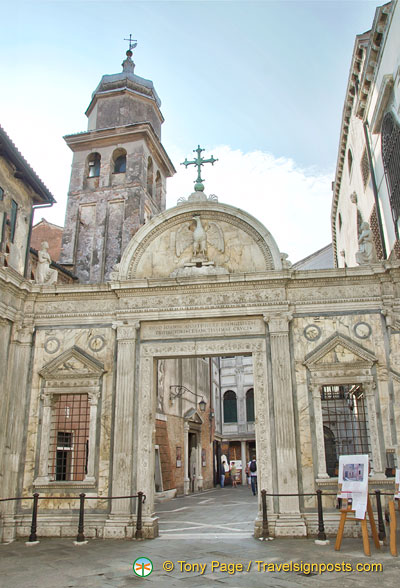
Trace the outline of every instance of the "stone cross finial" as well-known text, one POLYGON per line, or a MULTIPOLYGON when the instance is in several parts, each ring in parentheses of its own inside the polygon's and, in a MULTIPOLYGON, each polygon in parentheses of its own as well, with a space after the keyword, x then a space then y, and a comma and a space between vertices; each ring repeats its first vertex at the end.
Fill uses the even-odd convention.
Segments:
POLYGON ((195 184, 195 191, 199 191, 204 192, 204 186, 202 182, 205 181, 201 177, 201 166, 206 163, 210 163, 213 165, 219 159, 215 159, 212 154, 210 159, 205 159, 200 155, 204 150, 198 144, 198 148, 192 151, 197 153, 197 158, 192 161, 188 161, 185 157, 185 161, 180 164, 183 165, 187 168, 188 165, 194 165, 198 168, 198 173, 197 178, 195 184))

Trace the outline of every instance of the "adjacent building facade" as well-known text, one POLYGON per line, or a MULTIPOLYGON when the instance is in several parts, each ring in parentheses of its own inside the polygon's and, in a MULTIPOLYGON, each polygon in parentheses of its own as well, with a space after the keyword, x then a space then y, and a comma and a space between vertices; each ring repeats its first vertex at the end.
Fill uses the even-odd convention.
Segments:
POLYGON ((371 30, 356 37, 343 112, 336 175, 333 187, 332 226, 335 263, 337 267, 353 266, 358 263, 356 255, 362 242, 363 223, 368 223, 371 234, 372 249, 370 256, 372 261, 379 259, 398 259, 400 254, 399 233, 400 198, 400 56, 398 39, 400 35, 400 6, 396 0, 378 8, 371 30))

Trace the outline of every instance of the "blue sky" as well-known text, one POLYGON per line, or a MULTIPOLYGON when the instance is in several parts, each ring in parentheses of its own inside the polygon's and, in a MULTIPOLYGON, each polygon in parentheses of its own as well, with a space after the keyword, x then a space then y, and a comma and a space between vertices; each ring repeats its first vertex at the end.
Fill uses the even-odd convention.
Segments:
POLYGON ((207 193, 216 193, 221 201, 246 209, 261 220, 273 234, 281 250, 288 252, 293 262, 328 243, 330 239, 331 184, 335 170, 342 108, 355 36, 371 28, 377 2, 366 1, 184 1, 37 1, 2 4, 2 22, 7 24, 0 37, 1 64, 0 121, 25 157, 52 191, 59 204, 44 215, 51 221, 62 225, 72 157, 61 136, 86 129, 85 110, 102 75, 119 72, 128 45, 123 39, 131 33, 139 42, 134 54, 137 75, 153 80, 161 100, 164 117, 162 140, 179 173, 168 183, 167 206, 173 206, 179 196, 186 196, 191 192, 194 173, 178 165, 199 143, 221 160, 209 171, 204 171, 207 193))

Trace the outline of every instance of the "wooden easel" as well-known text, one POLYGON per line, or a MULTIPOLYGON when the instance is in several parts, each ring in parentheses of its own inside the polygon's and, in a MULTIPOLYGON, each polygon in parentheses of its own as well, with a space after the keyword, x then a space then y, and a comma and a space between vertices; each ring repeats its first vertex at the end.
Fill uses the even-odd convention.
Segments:
MULTIPOLYGON (((388 505, 389 507, 390 531, 390 541, 389 539, 390 552, 392 556, 398 556, 396 541, 396 529, 397 525, 396 520, 395 503, 395 499, 390 500, 388 505)), ((400 500, 398 500, 398 507, 400 511, 400 500)))
POLYGON ((367 510, 363 519, 358 519, 355 517, 348 517, 348 513, 355 512, 352 508, 352 505, 347 503, 347 507, 341 509, 341 516, 339 524, 338 532, 335 544, 335 550, 340 550, 346 520, 353 521, 357 520, 361 522, 361 526, 363 543, 364 553, 369 557, 371 553, 368 535, 367 520, 367 513, 368 516, 375 545, 377 549, 380 549, 379 539, 373 515, 372 507, 369 496, 367 498, 367 510))

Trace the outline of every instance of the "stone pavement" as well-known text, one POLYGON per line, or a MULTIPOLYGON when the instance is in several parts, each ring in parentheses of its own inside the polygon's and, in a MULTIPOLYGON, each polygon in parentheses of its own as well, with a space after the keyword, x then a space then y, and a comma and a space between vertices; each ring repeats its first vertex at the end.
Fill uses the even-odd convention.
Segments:
POLYGON ((251 588, 270 586, 276 588, 289 588, 297 586, 325 587, 332 583, 343 588, 356 588, 379 583, 390 588, 399 585, 400 559, 392 557, 386 545, 378 552, 371 543, 372 557, 366 557, 363 552, 361 539, 344 539, 341 552, 334 552, 333 537, 329 545, 319 546, 311 539, 279 539, 263 542, 252 537, 253 522, 257 512, 256 501, 248 488, 217 489, 157 504, 157 512, 160 519, 161 536, 155 540, 139 542, 132 541, 90 540, 87 545, 75 547, 71 539, 43 539, 37 546, 27 547, 22 540, 8 545, 0 545, 0 588, 123 588, 161 585, 166 588, 206 587, 251 588), (383 564, 382 572, 334 571, 307 575, 304 565, 308 563, 335 564, 340 566, 344 562, 354 567, 358 564, 383 564), (142 555, 152 560, 154 571, 146 578, 137 577, 132 570, 133 562, 142 555), (263 563, 268 564, 296 563, 304 571, 262 571, 263 563), (211 570, 213 560, 222 564, 242 564, 244 569, 231 574, 218 568, 211 570), (164 561, 171 561, 175 568, 168 572, 163 570, 164 561), (194 564, 207 564, 203 574, 194 564), (187 570, 180 571, 181 564, 187 570))

